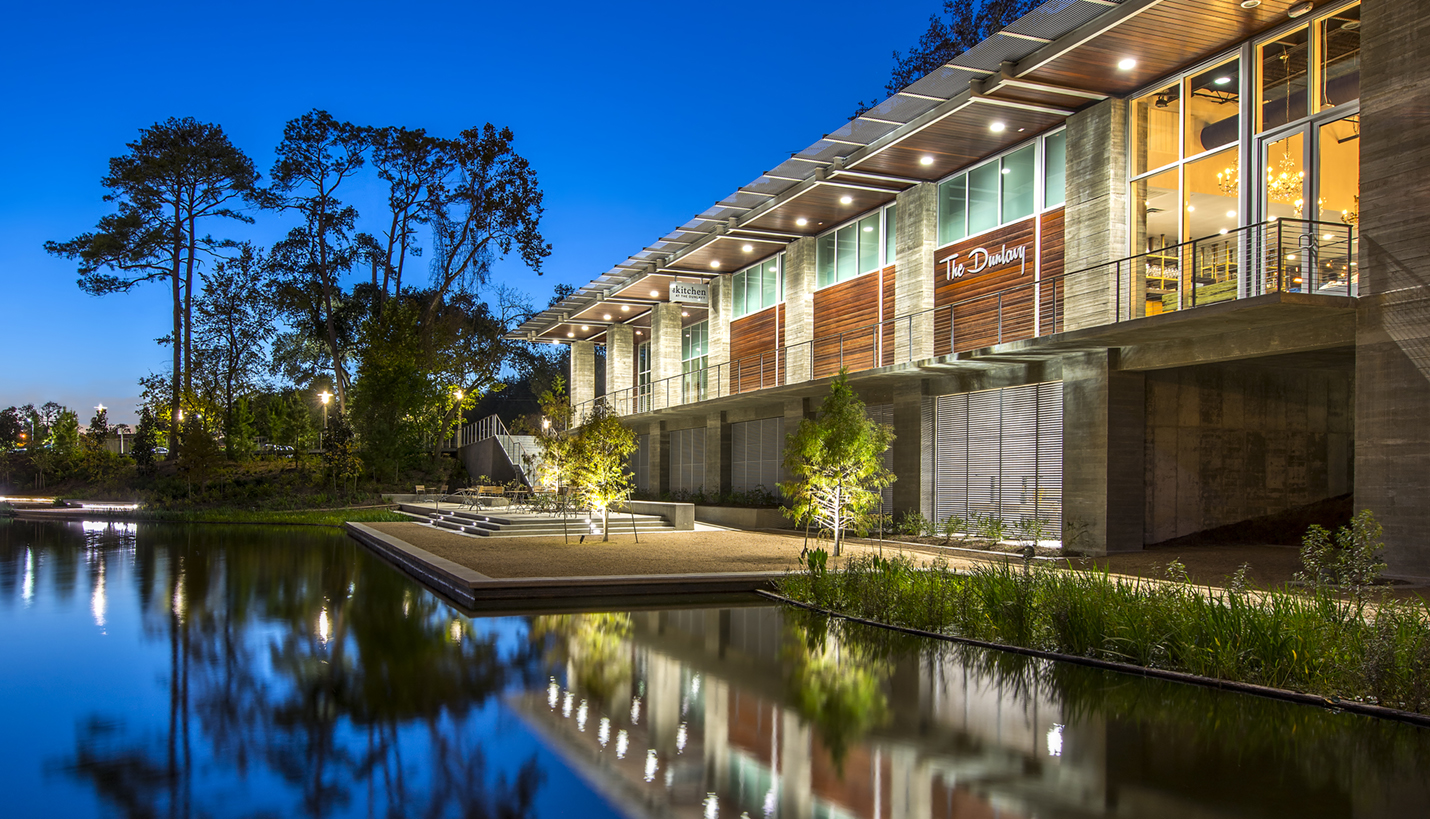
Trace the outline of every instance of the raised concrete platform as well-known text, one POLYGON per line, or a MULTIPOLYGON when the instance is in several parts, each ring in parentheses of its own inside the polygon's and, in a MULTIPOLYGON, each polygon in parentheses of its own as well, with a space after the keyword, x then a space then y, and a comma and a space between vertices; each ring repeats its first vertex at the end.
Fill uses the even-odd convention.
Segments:
POLYGON ((361 523, 348 523, 343 527, 354 538, 444 596, 467 608, 478 609, 505 604, 519 604, 524 601, 558 599, 583 599, 599 597, 635 597, 655 595, 720 594, 752 592, 758 589, 768 589, 784 572, 746 572, 550 577, 493 578, 361 523))
MULTIPOLYGON (((464 534, 480 536, 576 536, 601 534, 601 520, 588 518, 584 515, 559 516, 516 510, 491 511, 466 507, 442 507, 428 503, 399 503, 399 511, 423 522, 464 534)), ((613 513, 609 519, 611 533, 655 533, 675 530, 664 516, 647 514, 613 513)))

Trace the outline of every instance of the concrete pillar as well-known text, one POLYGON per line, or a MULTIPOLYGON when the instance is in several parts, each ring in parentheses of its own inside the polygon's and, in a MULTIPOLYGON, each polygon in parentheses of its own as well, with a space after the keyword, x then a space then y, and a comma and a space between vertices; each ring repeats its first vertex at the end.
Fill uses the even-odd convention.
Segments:
POLYGON ((650 491, 658 497, 670 489, 669 465, 669 436, 665 429, 665 422, 650 423, 648 430, 648 439, 650 491))
POLYGON ((778 815, 795 819, 805 819, 813 815, 812 792, 813 754, 811 730, 793 709, 782 709, 780 728, 782 735, 779 766, 783 779, 778 815))
POLYGON ((934 307, 934 262, 938 239, 938 193, 936 183, 922 183, 897 195, 896 241, 895 318, 923 314, 911 320, 896 322, 894 331, 895 363, 932 358, 934 348, 933 315, 924 312, 934 307))
MULTIPOLYGON (((709 329, 708 348, 708 358, 710 366, 729 362, 730 324, 732 316, 732 287, 730 275, 723 275, 709 282, 710 303, 707 316, 709 329)), ((712 394, 724 394, 724 386, 717 392, 713 383, 711 389, 712 394)))
MULTIPOLYGON (((1127 169, 1128 105, 1124 99, 1108 99, 1075 114, 1067 120, 1065 239, 1065 271, 1069 273, 1127 257, 1131 253, 1128 223, 1129 190, 1127 169)), ((1114 318, 1114 276, 1107 267, 1065 279, 1064 328, 1069 330, 1108 323, 1114 318)), ((1124 281, 1124 298, 1128 283, 1124 281)))
POLYGON ((1095 554, 1139 550, 1143 547, 1145 508, 1145 386, 1143 373, 1119 371, 1116 350, 1071 355, 1063 357, 1063 545, 1095 554))
POLYGON ((815 260, 815 239, 809 238, 796 241, 787 247, 784 265, 785 319, 784 332, 787 352, 786 363, 786 382, 793 383, 810 380, 811 352, 809 342, 813 337, 813 294, 816 287, 815 260))
MULTIPOLYGON (((813 419, 815 411, 810 407, 808 399, 797 398, 784 401, 784 412, 783 431, 787 441, 789 437, 797 432, 800 422, 806 418, 813 419)), ((782 461, 778 473, 780 482, 787 482, 791 480, 791 476, 782 461)), ((783 454, 783 445, 780 450, 783 454)))
POLYGON ((570 404, 573 410, 572 425, 579 425, 584 415, 589 412, 596 393, 595 362, 595 344, 588 341, 575 341, 570 344, 570 365, 568 389, 570 404))
POLYGON ((1430 453, 1430 424, 1425 423, 1430 400, 1430 207, 1430 186, 1425 185, 1424 172, 1430 163, 1430 75, 1430 20, 1421 4, 1392 0, 1367 0, 1362 5, 1360 191, 1359 301, 1357 306, 1354 509, 1370 509, 1383 528, 1389 574, 1430 578, 1430 453))
POLYGON ((933 508, 933 482, 924 483, 924 470, 925 450, 933 447, 933 441, 923 441, 923 425, 922 421, 924 381, 903 380, 896 383, 893 393, 893 422, 897 436, 893 444, 893 471, 898 476, 893 485, 894 512, 896 517, 910 511, 924 512, 933 508))
POLYGON ((732 428, 725 420, 725 412, 716 412, 706 415, 705 472, 703 491, 708 497, 729 491, 731 483, 731 463, 730 465, 732 428))
POLYGON ((608 402, 618 414, 625 415, 634 412, 635 363, 634 342, 634 327, 622 324, 610 325, 607 331, 606 368, 606 393, 608 402))
POLYGON ((681 336, 683 327, 680 304, 658 304, 652 308, 650 349, 652 390, 651 409, 660 409, 680 403, 680 386, 678 382, 670 382, 666 380, 681 375, 681 336))

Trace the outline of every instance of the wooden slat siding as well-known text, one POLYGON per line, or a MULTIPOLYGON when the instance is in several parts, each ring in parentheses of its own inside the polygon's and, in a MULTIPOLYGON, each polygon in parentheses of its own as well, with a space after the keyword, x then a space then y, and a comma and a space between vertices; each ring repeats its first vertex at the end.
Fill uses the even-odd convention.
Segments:
POLYGON ((1017 285, 1026 285, 1002 296, 1002 342, 1031 337, 1033 333, 1034 283, 1034 219, 1030 217, 1019 222, 936 251, 934 304, 938 307, 978 299, 950 310, 938 310, 935 315, 935 355, 950 354, 950 313, 955 324, 954 351, 959 352, 999 344, 999 300, 994 294, 1017 285), (947 264, 938 262, 957 252, 961 261, 966 261, 971 251, 979 246, 996 253, 1005 246, 1014 247, 1021 244, 1028 245, 1026 264, 996 265, 977 274, 967 273, 961 278, 950 282, 946 276, 947 264))
POLYGON ((776 373, 776 384, 781 385, 785 383, 787 354, 785 350, 786 342, 786 305, 782 302, 776 306, 778 312, 777 333, 777 348, 779 352, 776 373))
POLYGON ((863 331, 843 338, 843 366, 853 371, 873 368, 874 332, 872 325, 878 321, 879 306, 877 274, 871 273, 815 291, 813 305, 813 344, 814 378, 822 378, 837 374, 841 366, 841 349, 840 334, 856 330, 863 331))
POLYGON ((926 177, 930 172, 929 167, 921 166, 921 158, 927 154, 936 159, 931 167, 938 168, 940 173, 950 173, 996 153, 1024 142, 1039 134, 1062 124, 1065 118, 1060 114, 989 105, 979 104, 944 119, 869 158, 854 163, 857 170, 926 177), (1000 133, 991 132, 988 125, 991 120, 1003 121, 1007 127, 1000 133))
POLYGON ((883 281, 883 301, 880 321, 889 323, 884 324, 882 330, 882 347, 881 366, 889 366, 894 363, 896 322, 889 321, 896 316, 895 307, 895 266, 889 266, 882 271, 883 281))
MULTIPOLYGON (((887 192, 858 188, 841 187, 834 185, 818 185, 750 221, 747 226, 762 229, 813 235, 828 227, 891 202, 895 199, 899 189, 891 187, 887 192), (838 200, 849 195, 852 203, 844 204, 838 200), (797 224, 798 218, 806 218, 807 224, 803 226, 797 224)), ((878 187, 880 183, 862 179, 846 179, 857 184, 878 187)))
POLYGON ((1064 281, 1059 277, 1065 270, 1065 252, 1064 209, 1060 207, 1042 215, 1040 255, 1041 259, 1040 278, 1046 281, 1040 287, 1040 334, 1046 335, 1061 331, 1064 312, 1064 281))
POLYGON ((749 392, 760 389, 762 382, 765 387, 778 385, 778 371, 776 367, 776 351, 781 345, 781 333, 777 333, 777 317, 782 316, 783 305, 777 305, 731 321, 730 326, 730 359, 729 390, 733 393, 749 392))

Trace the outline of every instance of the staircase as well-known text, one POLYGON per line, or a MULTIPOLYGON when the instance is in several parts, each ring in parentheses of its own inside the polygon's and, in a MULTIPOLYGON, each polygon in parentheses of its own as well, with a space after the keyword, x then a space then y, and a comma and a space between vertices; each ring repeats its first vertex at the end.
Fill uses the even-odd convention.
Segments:
POLYGON ((473 423, 461 427, 456 434, 444 442, 444 450, 453 451, 490 439, 496 439, 503 453, 520 481, 528 486, 532 486, 540 467, 541 454, 534 435, 512 435, 499 416, 494 414, 473 423))
MULTIPOLYGON (((597 518, 589 521, 585 515, 557 516, 520 511, 490 511, 455 508, 437 511, 427 506, 400 504, 400 511, 416 519, 434 526, 472 535, 486 536, 562 536, 601 535, 601 521, 597 518)), ((664 518, 654 515, 612 513, 610 517, 610 530, 612 534, 650 533, 671 532, 676 530, 664 518)))

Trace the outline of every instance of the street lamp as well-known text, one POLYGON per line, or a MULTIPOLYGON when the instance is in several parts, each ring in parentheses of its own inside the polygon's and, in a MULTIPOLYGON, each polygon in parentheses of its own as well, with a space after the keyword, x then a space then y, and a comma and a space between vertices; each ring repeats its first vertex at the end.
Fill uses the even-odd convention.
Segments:
POLYGON ((320 432, 320 450, 323 445, 323 433, 325 432, 327 424, 327 409, 329 402, 333 395, 325 391, 318 394, 323 408, 323 428, 320 432))

